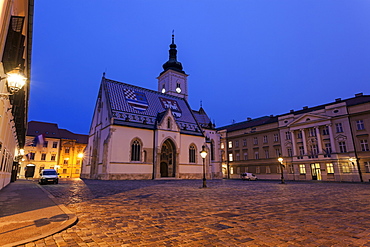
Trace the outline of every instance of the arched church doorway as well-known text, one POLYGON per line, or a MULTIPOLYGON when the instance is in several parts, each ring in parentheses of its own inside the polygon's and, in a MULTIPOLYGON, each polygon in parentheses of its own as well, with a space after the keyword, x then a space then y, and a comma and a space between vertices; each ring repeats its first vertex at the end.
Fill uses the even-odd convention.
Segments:
POLYGON ((160 162, 160 171, 161 177, 175 177, 175 159, 176 155, 175 150, 175 146, 171 140, 167 139, 163 144, 161 149, 160 162))

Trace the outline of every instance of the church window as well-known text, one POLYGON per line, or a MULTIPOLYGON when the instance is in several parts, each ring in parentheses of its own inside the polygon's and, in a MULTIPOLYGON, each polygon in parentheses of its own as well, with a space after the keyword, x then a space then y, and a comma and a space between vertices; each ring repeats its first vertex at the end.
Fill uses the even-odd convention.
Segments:
POLYGON ((195 153, 196 155, 196 149, 194 145, 191 145, 189 148, 189 163, 194 163, 196 162, 196 158, 194 157, 196 157, 195 153))
POLYGON ((132 143, 131 148, 131 161, 140 161, 141 150, 141 146, 139 141, 137 140, 136 140, 132 143))
POLYGON ((214 160, 215 151, 215 147, 214 140, 212 140, 211 143, 211 150, 210 148, 211 155, 210 153, 211 157, 211 160, 214 160))
POLYGON ((169 117, 167 120, 167 128, 170 129, 171 129, 171 120, 169 117))

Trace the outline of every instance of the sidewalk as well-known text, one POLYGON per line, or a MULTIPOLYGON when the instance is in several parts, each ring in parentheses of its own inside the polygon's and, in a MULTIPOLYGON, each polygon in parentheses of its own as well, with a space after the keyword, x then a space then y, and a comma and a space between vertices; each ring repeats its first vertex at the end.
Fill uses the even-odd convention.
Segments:
POLYGON ((69 227, 77 222, 77 217, 63 205, 58 205, 54 200, 53 196, 41 187, 36 181, 28 180, 17 180, 0 190, 0 246, 7 247, 20 245, 32 241, 49 236, 53 234, 61 231, 69 227))

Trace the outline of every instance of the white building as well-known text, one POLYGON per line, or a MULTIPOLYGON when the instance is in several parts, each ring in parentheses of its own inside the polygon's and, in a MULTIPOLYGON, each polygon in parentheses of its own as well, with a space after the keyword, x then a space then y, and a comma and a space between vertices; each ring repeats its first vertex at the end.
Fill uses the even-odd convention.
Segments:
POLYGON ((141 179, 180 178, 184 179, 203 178, 203 160, 200 155, 203 145, 208 153, 205 162, 206 178, 222 178, 218 149, 219 138, 213 125, 202 107, 197 111, 192 110, 187 102, 188 92, 187 79, 188 75, 184 72, 181 63, 177 61, 177 52, 173 36, 169 52, 169 59, 163 66, 164 70, 158 78, 158 91, 155 91, 108 79, 103 76, 91 125, 88 144, 81 174, 82 178, 114 180, 118 179, 141 179))
POLYGON ((19 162, 25 142, 30 82, 30 69, 31 61, 32 39, 33 7, 33 0, 14 0, 10 1, 0 1, 0 190, 12 181, 15 181, 19 162), (11 85, 11 75, 23 74, 23 79, 28 78, 28 81, 21 80, 26 84, 21 88, 16 85, 11 85))

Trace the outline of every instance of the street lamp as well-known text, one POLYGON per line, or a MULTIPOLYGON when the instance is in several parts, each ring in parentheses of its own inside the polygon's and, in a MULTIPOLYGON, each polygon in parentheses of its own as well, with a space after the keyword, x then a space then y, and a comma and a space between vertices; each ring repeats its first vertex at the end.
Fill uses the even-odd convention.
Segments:
POLYGON ((206 174, 205 159, 207 155, 207 152, 204 145, 202 147, 202 152, 201 150, 200 154, 203 160, 203 188, 206 188, 207 187, 206 182, 206 174))
POLYGON ((285 184, 284 176, 283 171, 284 166, 283 163, 283 158, 281 157, 279 157, 278 160, 280 162, 281 168, 281 183, 284 184, 285 184))
POLYGON ((10 93, 0 93, 0 95, 13 95, 13 94, 18 92, 25 84, 27 80, 27 78, 20 72, 20 68, 19 66, 17 67, 9 72, 8 72, 6 77, 0 78, 0 80, 7 79, 8 86, 10 93))

